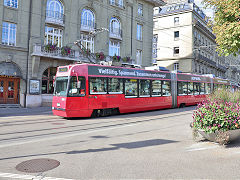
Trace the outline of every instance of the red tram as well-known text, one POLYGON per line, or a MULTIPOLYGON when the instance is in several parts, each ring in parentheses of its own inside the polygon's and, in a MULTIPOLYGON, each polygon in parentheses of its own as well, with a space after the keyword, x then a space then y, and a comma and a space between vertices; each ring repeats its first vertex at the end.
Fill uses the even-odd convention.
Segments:
POLYGON ((213 89, 218 87, 216 85, 230 85, 227 80, 218 81, 206 76, 201 76, 188 74, 164 72, 139 69, 118 67, 87 64, 74 64, 76 65, 63 66, 58 68, 55 80, 55 90, 52 105, 53 114, 64 117, 79 117, 102 116, 120 113, 125 113, 178 107, 196 104, 206 98, 206 94, 210 94, 213 89))

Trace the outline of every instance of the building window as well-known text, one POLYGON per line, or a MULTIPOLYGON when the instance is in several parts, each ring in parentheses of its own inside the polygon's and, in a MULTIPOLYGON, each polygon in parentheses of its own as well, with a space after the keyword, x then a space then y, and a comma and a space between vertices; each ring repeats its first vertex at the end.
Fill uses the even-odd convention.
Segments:
POLYGON ((16 44, 16 24, 9 23, 5 22, 3 22, 2 27, 2 44, 11 46, 15 46, 16 44))
POLYGON ((142 50, 137 50, 136 53, 136 63, 139 65, 143 64, 142 63, 142 50))
POLYGON ((157 43, 158 41, 158 34, 154 34, 153 37, 153 43, 157 43))
POLYGON ((138 24, 137 25, 137 40, 142 40, 142 25, 138 24))
POLYGON ((4 0, 4 6, 6 6, 14 8, 18 8, 18 0, 4 0))
POLYGON ((83 9, 81 17, 81 27, 85 27, 87 28, 94 29, 95 27, 95 18, 94 14, 91 10, 85 9, 83 9))
POLYGON ((44 71, 42 79, 42 94, 53 94, 54 90, 53 82, 54 78, 54 77, 56 74, 57 68, 51 67, 44 71))
POLYGON ((174 47, 174 55, 179 55, 179 47, 174 47))
POLYGON ((174 17, 174 25, 178 25, 179 23, 179 17, 174 17))
POLYGON ((53 22, 59 23, 63 23, 64 17, 64 8, 61 2, 57 0, 49 0, 47 1, 46 16, 46 20, 53 22))
POLYGON ((83 47, 83 49, 86 48, 84 49, 90 50, 91 53, 94 53, 94 37, 92 36, 90 36, 86 34, 81 34, 81 43, 83 47))
POLYGON ((174 63, 174 71, 178 71, 179 69, 179 63, 174 63))
POLYGON ((143 4, 139 3, 138 6, 138 16, 143 16, 143 4))
POLYGON ((58 47, 62 47, 62 46, 63 30, 61 29, 50 27, 46 26, 45 29, 45 44, 52 44, 57 46, 58 47))
POLYGON ((122 8, 123 8, 123 0, 119 0, 118 2, 118 6, 122 8))
POLYGON ((121 26, 120 22, 117 18, 113 17, 112 19, 111 17, 110 24, 110 34, 117 36, 120 36, 121 34, 121 26))
POLYGON ((120 56, 120 42, 113 41, 109 41, 109 56, 114 56, 115 55, 120 56))
POLYGON ((174 40, 179 40, 179 31, 174 31, 174 40))
POLYGON ((158 34, 154 34, 153 37, 153 50, 152 54, 153 58, 157 58, 157 46, 158 38, 158 34))
POLYGON ((115 0, 109 0, 110 5, 115 5, 115 0))

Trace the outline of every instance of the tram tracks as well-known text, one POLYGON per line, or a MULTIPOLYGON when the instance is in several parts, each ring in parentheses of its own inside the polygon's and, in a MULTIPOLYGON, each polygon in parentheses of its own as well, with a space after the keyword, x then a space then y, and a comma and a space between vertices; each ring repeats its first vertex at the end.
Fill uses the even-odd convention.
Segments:
MULTIPOLYGON (((81 124, 73 126, 61 126, 54 128, 47 128, 25 131, 26 132, 21 132, 21 131, 10 134, 0 134, 0 148, 2 147, 6 147, 15 145, 19 145, 29 143, 45 141, 64 138, 76 136, 84 134, 87 134, 95 132, 106 131, 108 130, 121 128, 131 126, 138 125, 142 123, 145 123, 153 121, 162 120, 169 118, 183 115, 192 114, 192 111, 188 112, 180 113, 175 113, 171 115, 159 115, 146 118, 138 117, 130 118, 132 117, 122 118, 121 118, 109 121, 108 118, 98 118, 98 120, 100 120, 104 119, 104 121, 85 124, 81 124), (12 135, 12 137, 7 136, 12 135), (79 127, 83 127, 84 128, 79 128, 79 127)), ((169 127, 164 127, 167 128, 171 128, 170 124, 169 127)))

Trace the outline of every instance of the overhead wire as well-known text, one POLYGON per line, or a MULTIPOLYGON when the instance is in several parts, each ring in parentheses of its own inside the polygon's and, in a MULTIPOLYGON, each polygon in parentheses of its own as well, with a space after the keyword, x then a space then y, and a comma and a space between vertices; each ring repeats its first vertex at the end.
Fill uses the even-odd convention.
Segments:
MULTIPOLYGON (((98 4, 102 7, 108 10, 115 12, 116 10, 116 8, 114 7, 104 5, 98 2, 96 2, 94 3, 98 4)), ((121 14, 121 16, 129 18, 131 18, 131 15, 127 15, 126 13, 122 13, 124 12, 122 11, 117 12, 121 14)), ((32 12, 31 14, 40 16, 41 17, 46 17, 45 14, 40 14, 32 12)), ((80 23, 77 23, 70 21, 67 22, 74 25, 80 25, 80 23)), ((173 35, 166 32, 162 32, 165 34, 172 37, 173 35)), ((192 39, 192 37, 188 36, 182 34, 182 36, 186 37, 190 39, 192 39)), ((153 23, 153 21, 144 20, 144 22, 153 23)), ((25 12, 29 14, 29 11, 24 10, 20 10, 24 12, 25 12)), ((139 16, 137 16, 133 15, 133 18, 139 18, 139 16)), ((152 28, 153 26, 148 25, 144 24, 148 27, 152 28)), ((185 43, 190 43, 186 41, 185 40, 180 38, 181 40, 187 42, 185 43)), ((160 28, 165 28, 163 27, 162 27, 158 25, 156 25, 160 28)), ((127 38, 131 38, 130 36, 126 36, 127 38)), ((66 14, 69 11, 65 11, 66 14)), ((0 3, 0 5, 4 5, 2 4, 0 3)), ((175 30, 171 31, 174 32, 174 31, 175 30)))

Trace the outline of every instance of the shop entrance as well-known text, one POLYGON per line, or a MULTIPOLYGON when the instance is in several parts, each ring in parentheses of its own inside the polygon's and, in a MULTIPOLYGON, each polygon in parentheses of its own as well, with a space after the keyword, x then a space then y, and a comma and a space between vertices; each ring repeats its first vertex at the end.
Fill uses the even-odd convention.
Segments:
POLYGON ((19 102, 19 96, 20 82, 20 78, 8 77, 1 77, 0 75, 0 104, 18 104, 19 102))

